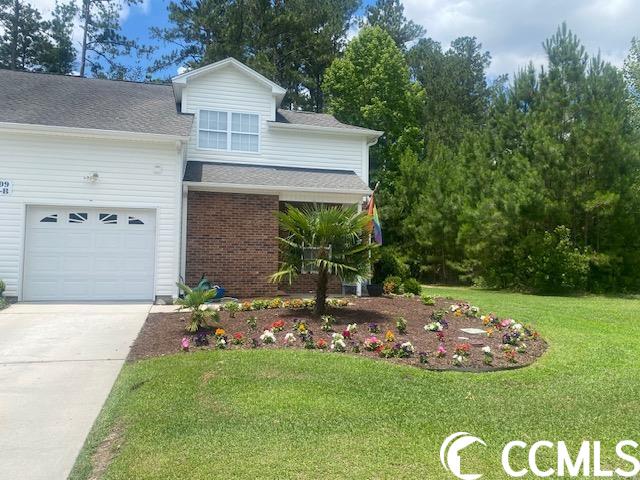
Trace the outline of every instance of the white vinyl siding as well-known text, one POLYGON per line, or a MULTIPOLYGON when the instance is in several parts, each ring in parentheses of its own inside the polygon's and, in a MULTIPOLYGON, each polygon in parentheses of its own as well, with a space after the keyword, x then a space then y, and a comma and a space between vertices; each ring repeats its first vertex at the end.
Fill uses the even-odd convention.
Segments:
POLYGON ((12 181, 13 193, 0 198, 0 276, 7 284, 6 295, 17 296, 20 290, 26 211, 28 205, 48 205, 60 207, 107 207, 106 214, 112 209, 143 209, 155 211, 155 244, 148 247, 155 248, 154 275, 155 295, 173 295, 177 293, 175 284, 179 271, 181 176, 181 159, 174 142, 166 143, 98 139, 51 135, 0 133, 0 159, 2 177, 12 181), (94 184, 85 179, 96 172, 100 176, 94 184))
POLYGON ((259 115, 258 133, 259 143, 257 151, 249 152, 234 151, 234 147, 244 142, 243 148, 248 147, 255 148, 255 136, 252 141, 240 136, 244 134, 240 118, 241 130, 236 130, 231 124, 230 129, 238 134, 236 140, 230 139, 229 150, 217 150, 198 147, 199 122, 193 122, 192 139, 187 146, 187 161, 207 161, 309 168, 354 171, 368 184, 368 150, 366 137, 362 137, 315 131, 279 130, 269 128, 269 121, 275 120, 276 101, 272 95, 271 89, 230 66, 188 81, 183 93, 182 112, 198 115, 202 111, 228 112, 259 115), (247 144, 253 141, 253 146, 247 144))

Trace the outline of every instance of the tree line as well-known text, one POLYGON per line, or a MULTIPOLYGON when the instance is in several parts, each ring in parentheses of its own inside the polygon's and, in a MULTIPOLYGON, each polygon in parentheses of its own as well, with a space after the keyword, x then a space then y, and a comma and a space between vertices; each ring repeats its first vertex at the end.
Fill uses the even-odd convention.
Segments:
POLYGON ((143 45, 122 35, 116 0, 79 0, 57 5, 47 22, 25 0, 0 0, 0 67, 121 78, 153 78, 172 66, 195 68, 232 55, 287 89, 284 107, 333 113, 339 120, 386 132, 371 152, 372 185, 379 182, 378 201, 386 241, 376 265, 376 277, 397 274, 434 282, 471 282, 485 286, 543 292, 640 290, 640 165, 638 135, 640 124, 640 43, 633 39, 624 70, 586 52, 579 39, 564 24, 542 44, 548 66, 526 65, 513 75, 487 79, 491 56, 474 37, 461 36, 445 46, 428 37, 426 29, 406 18, 400 0, 379 0, 362 10, 360 0, 183 0, 168 2, 169 26, 151 29, 155 45, 143 45), (132 54, 152 57, 151 66, 145 71, 121 59, 132 54), (74 24, 81 28, 83 41, 76 45, 71 38, 74 24))

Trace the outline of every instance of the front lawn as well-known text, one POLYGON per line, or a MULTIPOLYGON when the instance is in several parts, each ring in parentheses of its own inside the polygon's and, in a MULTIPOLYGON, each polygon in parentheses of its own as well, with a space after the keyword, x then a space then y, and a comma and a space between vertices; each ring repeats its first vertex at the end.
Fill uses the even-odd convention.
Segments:
MULTIPOLYGON (((572 298, 530 296, 468 289, 428 288, 429 293, 467 299, 485 310, 535 324, 550 345, 546 354, 533 365, 520 370, 488 373, 432 372, 368 359, 300 350, 254 350, 210 351, 156 358, 126 365, 80 456, 71 478, 89 478, 92 463, 106 467, 104 479, 184 478, 333 478, 447 478, 439 462, 439 449, 444 437, 461 430, 485 439, 489 448, 472 445, 464 455, 464 471, 486 473, 485 478, 500 478, 500 448, 509 441, 563 440, 576 448, 583 439, 603 441, 603 465, 618 466, 613 448, 620 439, 636 439, 640 428, 640 300, 598 297, 572 298)), ((514 466, 526 467, 526 460, 514 456, 514 466)))

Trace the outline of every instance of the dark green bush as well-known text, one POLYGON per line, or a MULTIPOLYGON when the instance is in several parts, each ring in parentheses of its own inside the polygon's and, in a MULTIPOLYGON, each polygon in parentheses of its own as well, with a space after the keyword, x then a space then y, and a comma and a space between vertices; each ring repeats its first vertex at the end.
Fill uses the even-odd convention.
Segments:
POLYGON ((405 280, 403 284, 404 293, 411 293, 417 295, 421 294, 422 288, 422 287, 420 283, 417 279, 413 278, 408 278, 410 279, 405 280))
POLYGON ((396 249, 389 247, 384 247, 374 250, 376 257, 373 265, 374 275, 373 273, 372 283, 382 284, 387 277, 392 276, 403 278, 407 278, 409 275, 409 268, 402 257, 396 249))

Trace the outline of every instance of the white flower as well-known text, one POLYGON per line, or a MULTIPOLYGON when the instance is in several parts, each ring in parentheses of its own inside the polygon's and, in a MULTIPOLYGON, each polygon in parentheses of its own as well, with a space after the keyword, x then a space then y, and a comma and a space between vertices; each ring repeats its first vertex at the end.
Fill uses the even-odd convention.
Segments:
POLYGON ((284 343, 288 345, 295 343, 296 339, 295 335, 292 333, 290 332, 286 334, 284 338, 284 343))
POLYGON ((491 348, 488 346, 484 346, 482 349, 482 351, 486 354, 491 354, 491 348))
POLYGON ((344 339, 343 335, 338 333, 334 333, 332 336, 334 342, 337 341, 342 340, 344 339))
POLYGON ((264 343, 275 343, 276 339, 275 336, 271 330, 265 330, 261 336, 260 335, 260 340, 264 343))
POLYGON ((442 331, 443 329, 443 327, 441 323, 439 322, 432 322, 432 323, 425 325, 424 328, 427 331, 442 331))
POLYGON ((511 328, 515 330, 521 330, 523 328, 522 324, 518 323, 513 323, 515 324, 512 324, 511 328))
POLYGON ((345 329, 351 333, 356 333, 358 328, 357 324, 353 323, 346 326, 348 327, 345 329))
POLYGON ((455 304, 452 304, 450 307, 450 311, 453 312, 457 311, 460 308, 459 305, 455 304))
POLYGON ((414 347, 413 346, 410 342, 406 342, 401 344, 401 348, 406 351, 408 352, 412 352, 414 351, 414 347))

